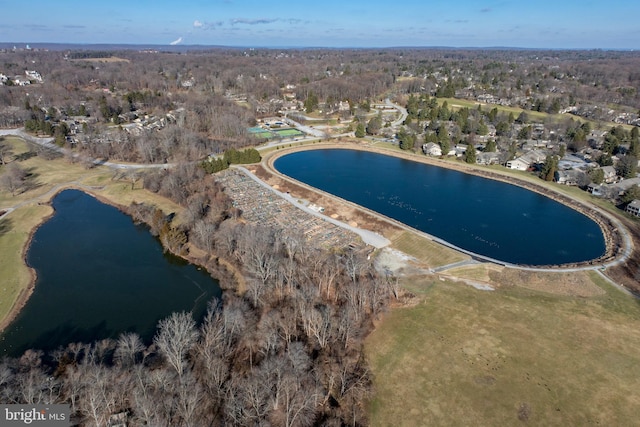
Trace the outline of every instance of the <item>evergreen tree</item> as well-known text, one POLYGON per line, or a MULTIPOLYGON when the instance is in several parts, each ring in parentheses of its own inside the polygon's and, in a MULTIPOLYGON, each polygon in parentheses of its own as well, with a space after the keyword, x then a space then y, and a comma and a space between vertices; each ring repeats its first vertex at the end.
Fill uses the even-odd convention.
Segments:
POLYGON ((621 197, 621 201, 624 203, 629 203, 634 200, 639 199, 640 199, 640 187, 636 184, 635 184, 625 191, 621 197))
POLYGON ((439 137, 438 142, 441 148, 442 154, 443 156, 447 156, 450 150, 450 142, 449 137, 445 135, 447 134, 443 134, 441 135, 443 136, 439 137))
POLYGON ((600 168, 595 168, 597 169, 593 169, 589 172, 589 176, 590 178, 592 183, 597 184, 601 184, 604 180, 604 171, 600 168))
POLYGON ((464 161, 469 164, 475 164, 477 160, 476 150, 474 145, 470 143, 467 146, 464 157, 464 161))
POLYGON ((556 172, 558 167, 558 160, 557 156, 552 155, 548 155, 542 168, 540 175, 540 177, 546 181, 553 181, 556 172))
POLYGON ((485 147, 484 152, 496 152, 497 150, 496 142, 494 139, 490 139, 487 143, 485 147))
POLYGON ((622 157, 618 162, 615 167, 617 175, 618 175, 626 179, 633 178, 637 175, 637 167, 638 161, 636 157, 630 154, 622 157))

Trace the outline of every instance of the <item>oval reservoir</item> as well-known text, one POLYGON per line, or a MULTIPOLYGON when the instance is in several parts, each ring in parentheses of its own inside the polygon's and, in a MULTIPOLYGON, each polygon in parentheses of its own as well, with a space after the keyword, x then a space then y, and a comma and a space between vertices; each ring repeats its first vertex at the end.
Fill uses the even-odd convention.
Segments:
POLYGON ((376 153, 345 149, 318 149, 287 154, 277 159, 273 165, 278 171, 294 179, 367 208, 443 240, 455 246, 479 255, 508 263, 538 266, 583 262, 595 259, 604 254, 606 248, 603 233, 595 222, 586 216, 560 203, 539 194, 514 185, 448 169, 376 153))

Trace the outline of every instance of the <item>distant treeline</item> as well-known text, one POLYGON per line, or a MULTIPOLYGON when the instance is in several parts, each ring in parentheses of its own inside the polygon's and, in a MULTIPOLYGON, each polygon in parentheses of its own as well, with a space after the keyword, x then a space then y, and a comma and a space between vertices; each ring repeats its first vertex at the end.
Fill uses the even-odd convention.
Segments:
POLYGON ((69 59, 92 59, 109 58, 113 56, 113 52, 105 51, 81 51, 79 52, 71 52, 67 55, 69 59))

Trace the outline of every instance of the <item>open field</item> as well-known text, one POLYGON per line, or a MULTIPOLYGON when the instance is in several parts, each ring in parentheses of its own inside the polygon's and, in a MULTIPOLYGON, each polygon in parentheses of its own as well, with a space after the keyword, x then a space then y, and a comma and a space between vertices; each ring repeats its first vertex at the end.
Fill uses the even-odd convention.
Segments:
POLYGON ((111 57, 93 58, 79 58, 73 59, 70 61, 77 62, 101 63, 103 63, 130 62, 130 60, 128 59, 118 57, 114 56, 109 56, 111 57))
POLYGON ((374 375, 375 397, 370 406, 370 418, 373 426, 458 425, 490 426, 517 425, 527 420, 530 425, 636 425, 640 403, 640 308, 637 301, 610 287, 591 272, 592 284, 601 290, 601 295, 589 298, 563 296, 517 287, 506 286, 490 292, 477 290, 468 286, 426 277, 406 280, 405 287, 419 296, 420 301, 416 306, 392 309, 367 340, 366 351, 374 375))

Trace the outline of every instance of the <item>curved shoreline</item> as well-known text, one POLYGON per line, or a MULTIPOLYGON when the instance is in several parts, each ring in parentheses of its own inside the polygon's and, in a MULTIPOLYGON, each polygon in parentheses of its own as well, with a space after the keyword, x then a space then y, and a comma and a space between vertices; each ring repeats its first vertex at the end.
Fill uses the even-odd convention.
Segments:
MULTIPOLYGON (((441 167, 517 186, 540 194, 564 205, 586 216, 595 222, 601 230, 605 243, 605 253, 596 259, 577 263, 542 266, 519 265, 507 263, 463 250, 460 252, 508 267, 538 270, 549 270, 556 271, 576 269, 592 269, 597 266, 606 267, 613 266, 625 261, 630 255, 633 249, 633 244, 625 227, 616 218, 593 205, 576 199, 544 186, 514 176, 486 170, 464 164, 454 164, 447 161, 375 147, 350 142, 342 143, 322 143, 286 148, 269 153, 262 162, 270 173, 298 184, 301 183, 281 173, 274 166, 274 161, 283 156, 294 152, 327 149, 348 149, 378 153, 434 166, 441 167)), ((431 239, 452 249, 460 251, 460 249, 434 236, 428 235, 431 239)), ((347 201, 349 203, 370 214, 368 209, 347 201)), ((343 199, 325 192, 321 192, 339 200, 343 199)), ((318 191, 320 190, 302 183, 308 188, 318 191)), ((383 215, 377 214, 395 223, 383 215)))
MULTIPOLYGON (((27 254, 32 242, 34 236, 38 229, 56 213, 51 203, 54 197, 61 192, 68 189, 76 189, 87 193, 99 200, 101 200, 87 187, 76 184, 64 184, 62 185, 57 185, 48 192, 28 202, 24 202, 22 206, 34 203, 41 205, 46 205, 50 207, 52 211, 48 214, 41 217, 36 225, 30 230, 27 238, 21 250, 21 256, 22 262, 29 272, 30 276, 29 282, 26 288, 20 290, 18 296, 5 317, 0 322, 0 333, 4 331, 17 317, 27 303, 34 291, 37 278, 37 271, 29 265, 27 261, 27 254)), ((115 204, 109 202, 108 204, 115 206, 115 204)), ((10 212, 16 209, 14 207, 10 212)))

